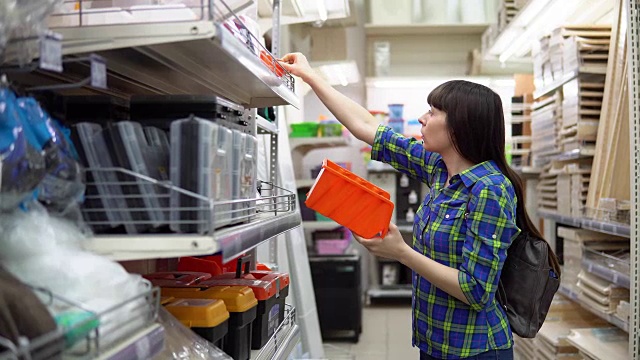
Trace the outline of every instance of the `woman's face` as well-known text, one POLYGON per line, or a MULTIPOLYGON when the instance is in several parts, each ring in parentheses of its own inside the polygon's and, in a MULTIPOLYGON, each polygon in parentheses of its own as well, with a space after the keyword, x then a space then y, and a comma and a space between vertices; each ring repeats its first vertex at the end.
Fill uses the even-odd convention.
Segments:
POLYGON ((423 146, 427 151, 439 153, 441 154, 448 151, 453 148, 448 127, 446 123, 446 113, 432 106, 429 111, 419 118, 419 121, 422 125, 421 132, 423 139, 423 146))

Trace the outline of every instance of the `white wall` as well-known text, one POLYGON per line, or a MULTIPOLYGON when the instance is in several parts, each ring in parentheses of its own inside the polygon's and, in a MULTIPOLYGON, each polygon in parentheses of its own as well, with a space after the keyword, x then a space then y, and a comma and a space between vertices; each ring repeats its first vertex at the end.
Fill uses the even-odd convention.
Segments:
POLYGON ((480 83, 489 87, 499 94, 503 103, 507 140, 511 135, 510 119, 511 107, 511 98, 514 92, 514 82, 512 78, 461 77, 436 77, 417 79, 396 78, 382 79, 369 79, 367 82, 367 94, 366 105, 368 109, 387 111, 387 105, 394 103, 404 103, 404 119, 416 119, 428 110, 427 97, 430 92, 440 84, 446 81, 454 79, 462 79, 480 83))

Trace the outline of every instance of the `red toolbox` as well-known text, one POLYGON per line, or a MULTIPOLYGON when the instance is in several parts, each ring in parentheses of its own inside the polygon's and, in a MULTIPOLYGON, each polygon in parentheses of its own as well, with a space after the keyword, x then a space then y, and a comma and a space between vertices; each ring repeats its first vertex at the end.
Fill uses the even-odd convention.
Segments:
POLYGON ((243 257, 238 259, 237 265, 235 273, 226 273, 212 277, 211 279, 202 282, 196 286, 247 286, 252 289, 258 301, 257 316, 252 326, 252 349, 257 350, 263 347, 284 319, 285 300, 288 295, 290 280, 289 275, 285 273, 280 273, 263 270, 250 271, 251 257, 243 257))

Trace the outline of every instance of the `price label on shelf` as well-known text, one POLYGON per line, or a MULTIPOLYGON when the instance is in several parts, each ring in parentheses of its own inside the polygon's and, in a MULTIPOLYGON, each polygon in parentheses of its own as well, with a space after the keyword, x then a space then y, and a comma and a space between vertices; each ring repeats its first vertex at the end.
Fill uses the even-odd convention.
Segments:
POLYGON ((40 50, 39 67, 42 69, 57 72, 62 72, 63 68, 62 55, 62 37, 60 34, 49 32, 40 38, 40 50))
POLYGON ((90 56, 91 70, 91 86, 99 88, 107 89, 107 75, 106 64, 105 59, 97 55, 93 54, 90 56))

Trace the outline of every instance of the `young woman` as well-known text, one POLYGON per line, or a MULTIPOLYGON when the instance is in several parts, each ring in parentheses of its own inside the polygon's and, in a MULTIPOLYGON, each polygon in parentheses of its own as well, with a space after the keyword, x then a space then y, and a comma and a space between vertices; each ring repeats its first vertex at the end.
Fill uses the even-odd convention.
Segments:
POLYGON ((523 195, 521 179, 508 166, 504 156, 505 128, 502 105, 499 96, 487 87, 467 81, 449 81, 439 86, 428 95, 427 102, 431 107, 420 119, 423 141, 407 138, 378 123, 368 111, 334 89, 314 72, 302 54, 287 54, 281 61, 285 69, 308 83, 321 100, 341 123, 356 137, 372 146, 372 159, 389 163, 396 169, 426 183, 430 190, 415 216, 413 232, 413 249, 405 243, 397 227, 393 223, 386 238, 365 239, 355 236, 372 254, 397 260, 413 270, 413 345, 421 349, 420 359, 513 359, 513 338, 506 315, 495 295, 508 248, 522 228, 542 238, 530 220, 521 201, 523 195))

